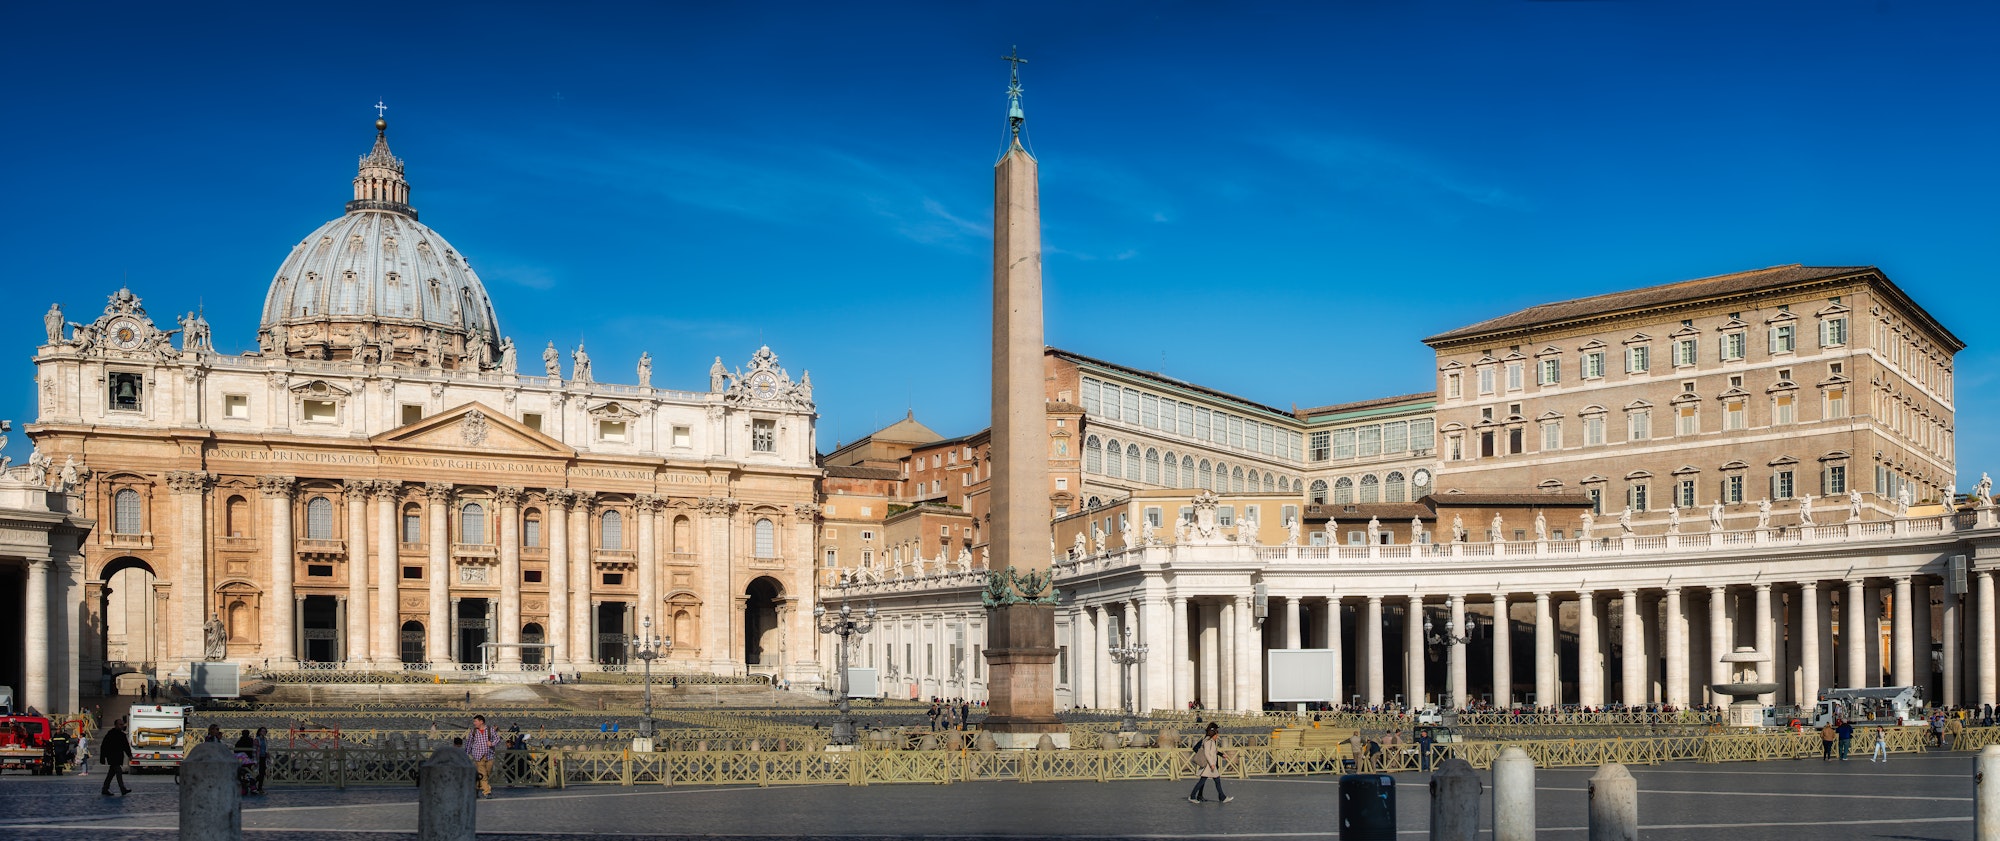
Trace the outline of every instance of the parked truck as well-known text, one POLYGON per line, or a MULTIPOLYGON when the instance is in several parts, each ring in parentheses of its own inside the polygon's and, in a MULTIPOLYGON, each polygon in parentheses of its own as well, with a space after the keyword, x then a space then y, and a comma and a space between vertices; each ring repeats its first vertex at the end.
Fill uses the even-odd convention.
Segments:
POLYGON ((51 766, 49 751, 53 729, 50 719, 40 716, 14 715, 0 715, 0 769, 24 769, 36 773, 47 773, 51 766))
POLYGON ((1827 688, 1820 691, 1811 726, 1821 727, 1836 720, 1843 720, 1858 726, 1927 726, 1927 718, 1921 693, 1913 686, 1857 688, 1827 688))
POLYGON ((133 705, 129 712, 129 740, 132 752, 131 765, 136 769, 157 768, 178 769, 188 748, 187 717, 192 707, 177 705, 133 705))

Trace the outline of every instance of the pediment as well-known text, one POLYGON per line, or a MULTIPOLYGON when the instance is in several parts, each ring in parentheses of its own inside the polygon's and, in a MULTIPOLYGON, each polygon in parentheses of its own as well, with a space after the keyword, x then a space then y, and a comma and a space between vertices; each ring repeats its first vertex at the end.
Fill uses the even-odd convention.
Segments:
POLYGON ((1640 399, 1628 403, 1624 408, 1629 411, 1634 410, 1640 410, 1652 408, 1653 404, 1647 400, 1640 399))
POLYGON ((1847 314, 1851 312, 1851 308, 1839 303, 1833 303, 1828 306, 1819 310, 1814 313, 1815 317, 1825 318, 1831 316, 1847 314))
POLYGON ((587 412, 591 417, 606 419, 635 419, 641 416, 639 412, 618 401, 604 401, 588 408, 587 412))
POLYGON ((1798 463, 1797 459, 1788 455, 1782 455, 1766 463, 1770 466, 1780 466, 1793 465, 1798 463))
POLYGON ((314 379, 290 386, 289 390, 296 395, 317 397, 322 396, 330 398, 350 396, 352 392, 346 389, 322 379, 314 379))
POLYGON ((1456 360, 1453 360, 1442 366, 1441 365, 1439 370, 1444 371, 1459 370, 1466 367, 1464 364, 1456 360))
POLYGON ((1541 350, 1536 353, 1537 357, 1544 357, 1560 355, 1564 352, 1563 349, 1550 345, 1552 346, 1546 346, 1541 350))
POLYGON ((1649 343, 1653 339, 1648 334, 1642 333, 1636 333, 1631 337, 1623 341, 1623 343, 1629 345, 1649 343))
POLYGON ((1683 476, 1695 474, 1699 474, 1702 470, 1694 465, 1684 465, 1672 471, 1672 475, 1683 476))
POLYGON ((1585 351, 1599 349, 1608 346, 1600 340, 1593 340, 1582 345, 1578 348, 1585 351))
POLYGON ((370 439, 373 444, 408 446, 455 450, 504 451, 570 456, 576 452, 560 442, 478 402, 458 406, 414 423, 386 431, 370 439))
POLYGON ((1520 351, 1516 350, 1511 352, 1502 359, 1505 361, 1521 361, 1527 359, 1520 351))
POLYGON ((1748 323, 1737 317, 1732 317, 1715 329, 1722 332, 1743 329, 1749 327, 1748 323))
POLYGON ((1797 321, 1797 316, 1788 310, 1781 310, 1765 321, 1768 324, 1774 324, 1797 321))
POLYGON ((1691 325, 1683 325, 1682 327, 1669 334, 1669 338, 1680 338, 1699 335, 1700 331, 1691 325))

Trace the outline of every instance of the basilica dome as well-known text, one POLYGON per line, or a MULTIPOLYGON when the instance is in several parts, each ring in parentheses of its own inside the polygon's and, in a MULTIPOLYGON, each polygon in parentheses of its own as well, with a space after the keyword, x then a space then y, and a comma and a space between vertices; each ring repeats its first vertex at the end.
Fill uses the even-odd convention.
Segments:
POLYGON ((371 152, 362 158, 345 214, 320 226, 293 248, 273 278, 263 310, 259 336, 264 352, 319 359, 360 359, 365 362, 402 363, 457 370, 490 367, 498 351, 498 325, 486 290, 468 263, 441 235, 421 223, 411 204, 402 161, 391 154, 386 139, 386 123, 377 120, 378 136, 371 152))

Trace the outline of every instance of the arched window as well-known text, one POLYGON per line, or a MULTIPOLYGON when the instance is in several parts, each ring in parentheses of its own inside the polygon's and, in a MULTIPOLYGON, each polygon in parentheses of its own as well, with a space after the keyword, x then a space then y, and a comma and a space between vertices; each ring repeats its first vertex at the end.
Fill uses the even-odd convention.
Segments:
POLYGON ((140 494, 134 489, 121 489, 114 496, 114 513, 113 532, 119 534, 140 534, 142 530, 142 506, 140 494))
POLYGON ((760 518, 754 524, 754 556, 761 558, 771 558, 776 557, 775 546, 775 528, 773 522, 767 518, 760 518))
POLYGON ((1259 472, 1253 469, 1248 472, 1247 479, 1248 490, 1254 492, 1258 489, 1259 481, 1259 472))
POLYGON ((1197 484, 1200 489, 1209 490, 1213 489, 1211 469, 1211 463, 1204 458, 1200 463, 1196 476, 1197 484))
POLYGON ((1268 493, 1274 491, 1275 480, 1273 476, 1267 473, 1263 478, 1263 490, 1268 493))
POLYGON ((536 509, 526 509, 523 514, 522 535, 522 546, 538 548, 543 546, 543 522, 541 513, 536 509))
POLYGON ((1085 472, 1092 473, 1101 473, 1103 469, 1101 443, 1095 435, 1087 437, 1085 444, 1085 472))
POLYGON ((1385 478, 1383 493, 1385 502, 1401 502, 1405 501, 1406 480, 1404 474, 1400 472, 1390 472, 1385 478))
POLYGON ((1196 487, 1198 483, 1196 464, 1192 456, 1184 456, 1182 463, 1182 483, 1181 487, 1190 488, 1196 487))
POLYGON ((1328 500, 1328 484, 1323 480, 1316 480, 1312 483, 1309 497, 1309 501, 1316 504, 1325 504, 1328 500))
POLYGON ((600 549, 609 550, 622 550, 622 516, 618 510, 606 510, 602 516, 600 524, 600 549))
POLYGON ((402 520, 402 542, 413 544, 424 542, 421 507, 415 504, 410 504, 403 507, 402 520))
POLYGON ((1141 454, 1139 448, 1135 444, 1127 446, 1126 457, 1126 478, 1133 481, 1139 481, 1142 475, 1141 454))
POLYGON ((306 508, 306 539, 317 540, 332 540, 332 530, 333 508, 331 501, 326 496, 315 496, 308 501, 306 508))
POLYGON ((1107 443, 1105 458, 1105 473, 1114 478, 1123 477, 1123 451, 1120 444, 1113 439, 1107 443))
POLYGON ((485 532, 485 512, 482 506, 477 503, 467 503, 461 509, 461 542, 478 545, 487 543, 485 532))
POLYGON ((1240 466, 1233 469, 1230 478, 1230 490, 1233 492, 1243 492, 1245 488, 1244 485, 1244 471, 1240 466))
POLYGON ((1373 503, 1379 501, 1379 480, 1372 474, 1361 477, 1358 502, 1363 503, 1373 503))
POLYGON ((1334 483, 1332 503, 1339 505, 1354 503, 1354 491, 1352 478, 1341 477, 1334 483))
POLYGON ((1164 457, 1162 474, 1160 483, 1167 487, 1179 487, 1178 469, 1178 457, 1169 451, 1164 457))
POLYGON ((1150 448, 1145 452, 1145 473, 1144 480, 1151 484, 1160 484, 1161 480, 1159 452, 1150 448))
POLYGON ((225 534, 230 537, 245 537, 244 531, 250 527, 248 516, 248 502, 243 496, 230 496, 225 504, 225 534))

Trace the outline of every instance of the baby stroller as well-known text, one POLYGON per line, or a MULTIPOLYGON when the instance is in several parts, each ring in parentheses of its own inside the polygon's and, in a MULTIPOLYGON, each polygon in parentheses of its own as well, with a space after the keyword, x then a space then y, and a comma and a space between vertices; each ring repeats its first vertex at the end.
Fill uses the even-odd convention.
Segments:
POLYGON ((238 761, 237 778, 241 795, 246 796, 263 794, 257 778, 257 762, 254 755, 242 752, 235 752, 238 761))

